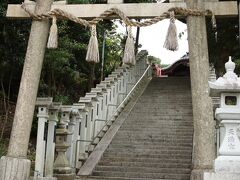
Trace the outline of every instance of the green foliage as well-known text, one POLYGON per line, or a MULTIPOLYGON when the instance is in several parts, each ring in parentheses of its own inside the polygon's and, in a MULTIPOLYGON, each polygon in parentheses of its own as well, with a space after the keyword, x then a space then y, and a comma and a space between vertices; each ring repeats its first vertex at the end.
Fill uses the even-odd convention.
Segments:
MULTIPOLYGON (((84 95, 88 91, 97 83, 100 82, 100 63, 93 66, 85 61, 87 49, 88 42, 90 37, 89 29, 86 29, 74 23, 66 21, 61 21, 63 22, 58 23, 59 31, 59 48, 55 50, 47 50, 46 53, 44 62, 39 91, 39 96, 50 96, 54 97, 54 100, 63 102, 65 104, 70 104, 78 101, 79 97, 84 95), (92 68, 95 68, 94 73, 91 72, 92 68)), ((119 65, 121 57, 122 51, 121 40, 122 42, 122 35, 118 35, 107 35, 106 39, 105 58, 104 74, 107 75, 112 71, 119 65)), ((103 31, 108 32, 116 29, 116 28, 111 21, 104 21, 97 26, 100 55, 101 55, 102 44, 103 40, 103 31)))
POLYGON ((152 56, 148 56, 148 61, 152 64, 156 64, 160 65, 161 64, 161 60, 159 58, 152 56))
POLYGON ((4 141, 0 139, 0 157, 4 156, 4 154, 5 156, 7 152, 8 142, 6 141, 4 141))
POLYGON ((227 17, 229 18, 221 18, 217 19, 217 35, 213 30, 211 25, 211 21, 209 18, 207 22, 208 39, 208 43, 209 53, 210 63, 213 63, 216 70, 217 75, 219 76, 224 74, 225 72, 225 64, 228 60, 229 55, 230 56, 234 56, 233 57, 234 62, 236 58, 237 68, 238 72, 240 72, 239 70, 239 66, 238 59, 240 59, 239 42, 237 38, 238 34, 238 25, 239 23, 238 18, 231 18, 227 17))
MULTIPOLYGON (((59 48, 55 50, 46 50, 46 51, 39 88, 38 96, 44 97, 47 96, 53 96, 55 101, 63 101, 64 104, 68 103, 69 104, 78 101, 79 97, 84 95, 92 86, 100 81, 100 73, 101 65, 97 63, 94 67, 85 61, 86 52, 90 36, 90 30, 68 21, 58 21, 59 35, 59 48), (92 67, 95 69, 93 75, 91 72, 92 67)), ((9 88, 11 92, 10 100, 16 102, 19 86, 29 35, 31 22, 30 20, 11 20, 4 17, 6 12, 7 2, 0 2, 0 38, 1 42, 0 47, 0 80, 3 81, 4 87, 7 92, 9 88)), ((113 35, 111 36, 107 36, 106 41, 104 74, 107 75, 119 65, 121 61, 122 49, 123 49, 122 44, 123 35, 113 35)), ((98 24, 97 28, 98 32, 99 48, 101 58, 101 53, 104 31, 109 32, 116 28, 111 21, 105 21, 98 24)), ((8 3, 21 3, 20 0, 13 0, 8 3)), ((101 1, 88 1, 88 3, 98 3, 101 1)), ((81 1, 81 3, 86 3, 86 1, 81 1)))

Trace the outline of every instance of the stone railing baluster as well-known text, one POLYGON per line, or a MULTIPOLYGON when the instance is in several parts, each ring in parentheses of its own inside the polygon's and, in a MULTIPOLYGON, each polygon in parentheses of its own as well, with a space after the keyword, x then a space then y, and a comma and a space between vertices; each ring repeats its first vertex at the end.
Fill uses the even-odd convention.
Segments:
POLYGON ((44 138, 46 132, 45 131, 45 124, 48 120, 49 117, 48 112, 49 109, 48 109, 52 102, 52 98, 37 98, 36 105, 38 108, 38 115, 37 113, 38 121, 37 139, 36 152, 36 156, 34 178, 40 178, 44 176, 45 157, 45 152, 46 142, 44 138))
POLYGON ((75 161, 74 152, 76 147, 75 142, 76 144, 75 137, 75 133, 79 127, 80 126, 76 126, 77 122, 78 110, 74 109, 73 110, 73 106, 71 106, 70 113, 71 113, 70 118, 70 120, 68 124, 68 130, 70 134, 69 134, 67 138, 67 142, 70 146, 67 151, 66 154, 70 164, 70 167, 73 168, 73 172, 75 172, 75 168, 74 159, 75 161))
POLYGON ((79 116, 77 116, 79 123, 78 132, 74 132, 77 134, 75 135, 76 141, 76 145, 75 160, 76 168, 79 168, 81 165, 81 161, 86 159, 88 157, 86 153, 87 137, 86 139, 87 130, 88 112, 89 110, 85 103, 74 103, 73 106, 73 108, 77 108, 79 112, 79 116))
POLYGON ((97 97, 97 93, 95 93, 89 92, 91 93, 86 93, 86 96, 84 97, 91 98, 92 106, 93 106, 92 109, 91 119, 92 125, 91 140, 93 140, 94 136, 95 138, 96 132, 96 119, 98 119, 99 107, 99 101, 97 97))
POLYGON ((103 121, 103 123, 104 125, 107 120, 108 107, 109 101, 108 101, 110 94, 110 92, 107 84, 100 83, 102 84, 98 84, 96 88, 97 88, 101 89, 103 97, 102 100, 102 120, 106 120, 105 121, 105 122, 103 121))
POLYGON ((110 75, 108 76, 111 78, 116 78, 116 85, 115 92, 116 90, 115 95, 116 93, 115 99, 117 107, 119 105, 119 101, 121 88, 122 74, 123 73, 119 72, 116 71, 114 72, 110 75))
MULTIPOLYGON (((79 101, 79 103, 85 103, 85 104, 88 109, 86 116, 86 123, 88 124, 85 124, 86 128, 86 141, 90 141, 92 140, 93 126, 93 119, 94 111, 92 98, 88 97, 81 97, 79 101)), ((88 145, 89 143, 90 142, 85 143, 88 145)))
POLYGON ((105 120, 103 119, 104 103, 104 93, 102 89, 100 88, 92 88, 91 93, 97 94, 96 95, 96 97, 98 101, 97 104, 97 118, 95 122, 95 135, 99 133, 100 129, 101 130, 105 123, 105 120))
POLYGON ((102 81, 98 87, 101 87, 101 85, 106 89, 107 93, 105 100, 106 110, 106 120, 108 120, 110 118, 111 114, 111 106, 110 106, 112 103, 112 90, 111 83, 108 81, 102 81))
POLYGON ((127 69, 128 73, 127 84, 127 95, 129 93, 134 85, 133 76, 134 71, 133 67, 131 67, 127 69))
POLYGON ((116 94, 117 82, 117 78, 115 77, 107 77, 106 79, 105 77, 105 82, 109 83, 111 89, 111 93, 110 104, 108 106, 109 111, 107 112, 109 112, 108 115, 109 113, 108 119, 111 118, 111 117, 115 111, 116 109, 117 104, 116 103, 116 94))

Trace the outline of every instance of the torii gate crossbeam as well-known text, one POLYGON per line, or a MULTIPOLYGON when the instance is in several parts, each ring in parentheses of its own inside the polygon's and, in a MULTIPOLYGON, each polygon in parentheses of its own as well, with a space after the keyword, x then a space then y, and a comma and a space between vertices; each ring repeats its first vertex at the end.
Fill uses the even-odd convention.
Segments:
MULTIPOLYGON (((186 3, 163 3, 159 4, 153 3, 127 3, 125 4, 87 4, 69 5, 53 4, 51 8, 52 10, 57 8, 69 12, 75 16, 81 18, 93 18, 97 17, 102 13, 107 10, 111 8, 116 7, 126 14, 129 18, 152 18, 160 15, 163 13, 168 11, 168 9, 175 7, 181 7, 185 8, 187 7, 186 3)), ((216 16, 234 16, 238 15, 237 1, 224 1, 220 2, 205 2, 205 8, 213 11, 216 16)), ((21 7, 21 5, 9 4, 7 12, 7 17, 12 18, 29 18, 29 16, 21 7)), ((36 5, 32 4, 29 4, 30 10, 34 11, 36 5)))

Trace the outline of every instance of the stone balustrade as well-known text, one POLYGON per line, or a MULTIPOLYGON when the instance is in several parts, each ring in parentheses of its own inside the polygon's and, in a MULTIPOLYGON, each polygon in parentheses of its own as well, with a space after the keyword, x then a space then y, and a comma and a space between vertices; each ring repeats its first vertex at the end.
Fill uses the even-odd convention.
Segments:
MULTIPOLYGON (((129 92, 133 93, 132 89, 144 73, 147 67, 145 58, 137 61, 136 65, 132 67, 125 65, 118 68, 104 80, 83 97, 80 98, 78 103, 66 106, 60 103, 52 102, 52 98, 38 98, 37 102, 38 112, 38 130, 36 156, 35 173, 34 175, 35 179, 56 179, 55 177, 62 179, 73 178, 76 171, 82 164, 82 160, 83 162, 93 150, 110 126, 117 117, 131 97, 132 96, 127 96, 129 92)), ((145 73, 147 78, 152 73, 145 73)))

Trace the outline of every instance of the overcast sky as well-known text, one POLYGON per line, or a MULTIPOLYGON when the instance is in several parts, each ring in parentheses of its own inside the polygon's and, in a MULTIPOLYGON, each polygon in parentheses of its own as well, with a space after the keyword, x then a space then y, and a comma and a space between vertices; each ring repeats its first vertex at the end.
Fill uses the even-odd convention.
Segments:
MULTIPOLYGON (((149 54, 154 56, 160 58, 162 63, 165 64, 171 64, 187 53, 188 52, 187 31, 187 25, 179 21, 176 21, 177 29, 178 33, 183 32, 184 32, 184 34, 179 40, 179 50, 174 52, 165 49, 163 46, 166 37, 167 31, 169 24, 169 20, 167 19, 148 27, 145 27, 141 28, 140 33, 140 38, 139 40, 142 47, 141 49, 145 49, 148 50, 149 54)), ((121 25, 117 23, 118 27, 118 31, 121 32, 126 33, 126 28, 121 25)), ((134 31, 134 35, 136 30, 134 31)))

